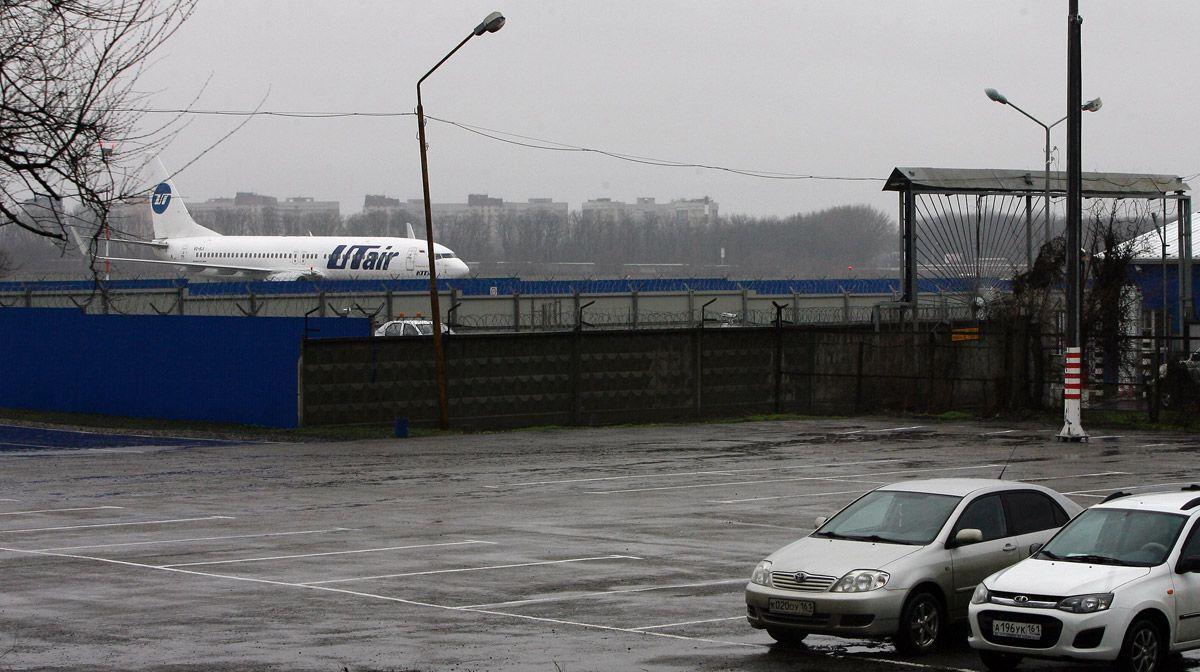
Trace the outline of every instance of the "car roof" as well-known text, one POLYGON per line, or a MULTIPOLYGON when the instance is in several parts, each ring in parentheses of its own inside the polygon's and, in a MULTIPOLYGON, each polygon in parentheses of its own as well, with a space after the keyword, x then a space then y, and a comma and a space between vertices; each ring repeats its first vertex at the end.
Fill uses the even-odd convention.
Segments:
POLYGON ((1126 495, 1096 505, 1091 508, 1112 508, 1168 512, 1189 515, 1200 512, 1200 504, 1185 511, 1182 507, 1195 500, 1200 500, 1200 489, 1194 490, 1182 490, 1141 493, 1126 495))
POLYGON ((936 478, 920 480, 903 481, 883 486, 879 490, 896 490, 958 496, 962 496, 983 491, 997 491, 1017 489, 1035 489, 1040 491, 1049 492, 1047 488, 1016 481, 1010 480, 975 478, 936 478))

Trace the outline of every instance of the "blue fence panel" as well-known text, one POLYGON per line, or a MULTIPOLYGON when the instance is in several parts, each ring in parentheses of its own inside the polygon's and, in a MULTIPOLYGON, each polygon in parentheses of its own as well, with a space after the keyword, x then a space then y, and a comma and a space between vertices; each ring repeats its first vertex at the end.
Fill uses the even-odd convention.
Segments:
POLYGON ((86 315, 76 309, 0 309, 0 407, 289 427, 297 425, 297 364, 306 323, 310 337, 360 337, 370 335, 370 320, 348 318, 269 318, 121 315, 86 315))

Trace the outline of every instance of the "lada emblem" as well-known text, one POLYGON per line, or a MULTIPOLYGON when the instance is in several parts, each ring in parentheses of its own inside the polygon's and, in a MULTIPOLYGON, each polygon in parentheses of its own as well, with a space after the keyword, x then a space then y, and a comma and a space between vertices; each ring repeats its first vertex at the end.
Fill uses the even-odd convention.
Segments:
POLYGON ((1029 597, 1024 595, 1018 595, 1013 598, 1014 602, 1018 604, 1025 604, 1029 602, 1029 597))
POLYGON ((808 578, 808 574, 802 571, 796 573, 794 577, 797 583, 802 583, 808 578))

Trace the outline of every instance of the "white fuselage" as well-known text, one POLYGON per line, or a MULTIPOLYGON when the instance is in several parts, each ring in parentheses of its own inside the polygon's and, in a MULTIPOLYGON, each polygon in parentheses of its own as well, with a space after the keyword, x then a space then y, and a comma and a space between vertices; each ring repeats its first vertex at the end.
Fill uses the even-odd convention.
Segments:
MULTIPOLYGON (((426 241, 413 238, 317 236, 217 236, 180 237, 163 239, 167 246, 156 251, 163 260, 184 262, 192 272, 207 276, 258 275, 268 276, 286 274, 334 279, 386 279, 429 278, 429 267, 426 241)), ((447 248, 435 243, 434 248, 437 277, 450 279, 468 276, 470 269, 447 248)))

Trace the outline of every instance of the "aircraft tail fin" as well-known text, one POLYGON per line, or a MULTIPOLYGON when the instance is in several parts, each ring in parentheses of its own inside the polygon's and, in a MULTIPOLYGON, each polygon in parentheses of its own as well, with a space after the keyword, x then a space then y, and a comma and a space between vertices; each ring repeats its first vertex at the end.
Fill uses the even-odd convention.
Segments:
POLYGON ((220 234, 196 223, 189 213, 182 199, 167 175, 165 168, 159 161, 159 166, 164 176, 162 181, 155 188, 150 197, 153 233, 156 239, 187 237, 216 236, 220 234))
POLYGON ((410 222, 406 224, 406 237, 410 239, 417 239, 412 225, 410 222))

